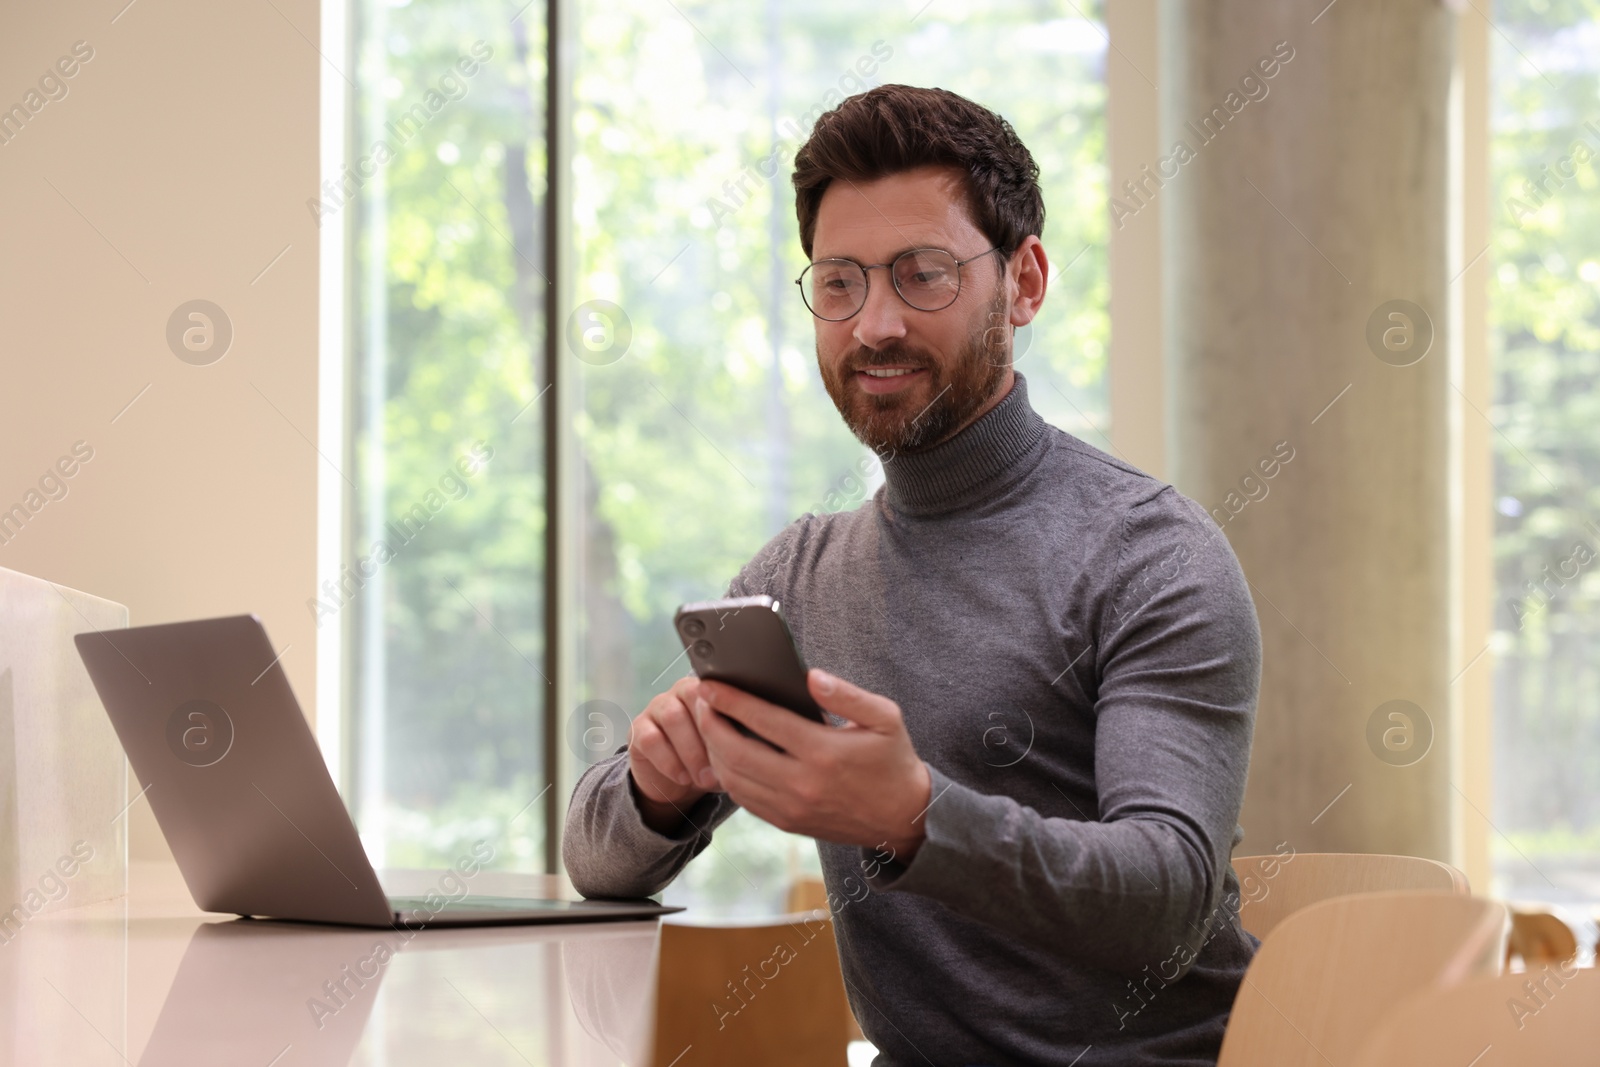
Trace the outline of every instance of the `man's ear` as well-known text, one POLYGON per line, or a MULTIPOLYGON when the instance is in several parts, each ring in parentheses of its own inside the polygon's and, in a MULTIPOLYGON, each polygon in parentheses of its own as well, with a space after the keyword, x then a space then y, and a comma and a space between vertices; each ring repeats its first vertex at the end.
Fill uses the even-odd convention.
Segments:
POLYGON ((1041 242, 1037 236, 1029 235, 1012 255, 1007 270, 1017 291, 1017 296, 1012 302, 1009 323, 1015 327, 1026 326, 1037 315, 1045 297, 1049 278, 1049 263, 1041 242))

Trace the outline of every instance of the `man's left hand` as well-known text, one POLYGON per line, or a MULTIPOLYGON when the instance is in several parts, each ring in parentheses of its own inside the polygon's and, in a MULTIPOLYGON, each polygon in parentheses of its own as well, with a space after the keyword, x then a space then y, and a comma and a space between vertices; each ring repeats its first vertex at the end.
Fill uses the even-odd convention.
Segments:
POLYGON ((808 687, 819 706, 848 721, 841 727, 820 724, 724 683, 701 680, 694 710, 701 735, 723 790, 738 804, 781 830, 836 843, 891 849, 896 860, 908 864, 924 838, 923 818, 930 804, 931 776, 913 746, 897 703, 818 669, 808 671, 808 687), (719 711, 782 748, 782 753, 737 731, 719 711))

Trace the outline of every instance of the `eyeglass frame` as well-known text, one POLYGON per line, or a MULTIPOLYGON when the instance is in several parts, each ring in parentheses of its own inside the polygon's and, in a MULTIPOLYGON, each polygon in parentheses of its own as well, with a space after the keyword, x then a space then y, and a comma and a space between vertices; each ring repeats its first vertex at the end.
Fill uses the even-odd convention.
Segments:
POLYGON ((861 313, 870 297, 870 270, 875 269, 889 269, 892 287, 903 303, 914 310, 930 313, 941 311, 954 304, 959 297, 962 286, 961 268, 994 252, 1003 250, 1003 245, 997 245, 966 259, 958 259, 950 250, 931 246, 925 246, 904 250, 888 263, 868 265, 860 263, 848 257, 829 257, 811 262, 793 282, 801 292, 803 303, 815 318, 828 322, 844 322, 861 313), (919 308, 906 298, 893 271, 893 266, 906 256, 919 252, 938 251, 949 256, 956 263, 957 277, 956 289, 949 302, 934 309, 919 308), (808 272, 816 265, 829 262, 848 262, 862 270, 865 283, 861 304, 849 315, 836 319, 830 319, 820 315, 812 308, 806 298, 802 282, 808 272))

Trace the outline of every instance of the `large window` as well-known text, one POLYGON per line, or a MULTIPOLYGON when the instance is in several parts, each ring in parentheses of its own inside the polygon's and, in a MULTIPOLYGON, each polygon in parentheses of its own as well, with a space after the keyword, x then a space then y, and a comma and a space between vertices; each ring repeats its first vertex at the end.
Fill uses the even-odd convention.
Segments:
POLYGON ((1500 0, 1492 70, 1493 278, 1491 288, 1495 389, 1496 609, 1494 739, 1496 894, 1561 904, 1600 899, 1600 628, 1600 396, 1594 387, 1600 375, 1600 202, 1600 28, 1596 3, 1553 0, 1500 0))
MULTIPOLYGON (((323 197, 322 224, 342 227, 348 243, 347 579, 326 595, 323 624, 344 634, 343 784, 372 852, 389 865, 447 864, 480 836, 494 841, 499 865, 541 870, 553 854, 548 787, 563 797, 577 772, 623 742, 627 721, 686 669, 668 620, 679 602, 717 596, 745 559, 799 513, 859 506, 882 480, 874 460, 844 429, 815 371, 811 321, 789 282, 801 268, 788 173, 814 118, 846 95, 888 81, 948 87, 997 109, 1015 125, 1043 168, 1052 287, 1042 316, 1017 338, 1018 363, 1044 416, 1099 445, 1108 429, 1104 31, 1099 3, 740 3, 566 0, 563 39, 548 47, 546 6, 469 0, 353 0, 348 181, 323 197), (545 137, 550 79, 558 87, 561 149, 552 169, 545 137), (546 568, 547 533, 568 538, 570 567, 546 568), (551 439, 560 441, 561 493, 545 477, 551 439)), ((1600 47, 1593 0, 1502 0, 1493 11, 1493 322, 1496 536, 1494 847, 1497 894, 1562 903, 1600 898, 1600 454, 1593 383, 1600 368, 1600 47)), ((816 862, 811 845, 738 815, 671 894, 732 911, 771 910, 790 876, 816 862)))
POLYGON ((542 869, 547 828, 535 799, 548 781, 541 725, 549 711, 544 626, 544 408, 540 403, 547 267, 541 242, 545 177, 544 10, 471 0, 426 3, 357 0, 351 11, 355 90, 348 153, 360 190, 340 209, 349 237, 349 470, 355 472, 345 531, 352 592, 336 616, 346 631, 345 791, 370 851, 380 866, 449 866, 481 837, 495 844, 500 865, 542 869))
MULTIPOLYGON (((582 674, 586 698, 616 701, 631 714, 687 670, 670 619, 678 603, 716 596, 759 546, 801 513, 856 507, 882 479, 870 453, 845 430, 816 369, 812 321, 791 282, 803 269, 790 178, 793 156, 817 116, 849 93, 886 82, 946 87, 1006 115, 1039 161, 1049 219, 1043 239, 1058 270, 1041 318, 1018 338, 1019 362, 1042 414, 1088 436, 1088 420, 1104 428, 1106 319, 1103 30, 1064 6, 1018 3, 954 8, 823 3, 665 5, 652 2, 584 4, 575 97, 575 301, 606 300, 624 310, 632 326, 627 355, 601 354, 577 365, 582 387, 576 422, 582 477, 582 674)), ((729 909, 771 909, 792 867, 815 864, 815 850, 740 812, 668 897, 707 900, 729 909)))
MULTIPOLYGON (((1017 337, 1018 365, 1043 416, 1103 447, 1108 424, 1104 32, 1097 4, 953 4, 576 2, 569 9, 570 38, 552 75, 572 103, 555 183, 546 182, 544 10, 461 0, 358 1, 353 34, 359 59, 351 155, 359 156, 432 88, 444 99, 352 203, 350 439, 355 471, 348 549, 353 561, 414 513, 428 519, 339 612, 347 631, 346 788, 367 841, 392 865, 447 863, 477 836, 494 840, 505 865, 540 870, 546 859, 545 804, 529 804, 558 772, 557 790, 624 740, 627 720, 687 670, 669 619, 679 602, 713 597, 765 541, 803 512, 857 507, 882 480, 874 461, 843 426, 816 372, 811 319, 790 282, 802 269, 789 175, 794 154, 818 115, 849 94, 887 81, 946 87, 994 108, 1013 123, 1041 166, 1048 219, 1043 237, 1054 268, 1044 313, 1017 337), (566 491, 545 493, 545 330, 557 331, 566 491), (565 706, 552 704, 546 640, 571 644, 565 706), (545 522, 570 535, 574 570, 546 575, 545 522), (546 263, 546 191, 566 206, 567 245, 546 263), (560 584, 567 605, 546 633, 545 591, 560 584), (563 304, 546 316, 547 281, 560 268, 563 304), (549 715, 559 727, 554 752, 541 744, 549 715)), ((813 846, 740 813, 668 895, 734 912, 775 910, 791 875, 816 863, 813 846)))

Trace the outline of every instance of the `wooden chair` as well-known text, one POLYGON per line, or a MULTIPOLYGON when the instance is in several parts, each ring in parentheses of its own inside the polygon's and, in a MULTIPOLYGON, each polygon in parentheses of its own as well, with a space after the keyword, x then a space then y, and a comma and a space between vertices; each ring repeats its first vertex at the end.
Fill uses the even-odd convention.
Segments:
POLYGON ((1521 960, 1525 969, 1531 971, 1545 964, 1561 963, 1575 958, 1578 951, 1577 939, 1571 928, 1557 916, 1542 907, 1510 904, 1511 927, 1504 963, 1508 970, 1514 958, 1521 960))
POLYGON ((653 1063, 658 1067, 699 1067, 757 1064, 779 1067, 846 1064, 849 1018, 831 920, 813 912, 750 923, 699 925, 663 921, 660 938, 653 1063))
POLYGON ((1523 974, 1508 974, 1418 995, 1399 1006, 1361 1048, 1353 1062, 1359 1067, 1495 1067, 1586 1067, 1600 1061, 1600 972, 1567 965, 1547 965, 1523 974))
MULTIPOLYGON (((828 912, 829 908, 824 880, 818 875, 801 875, 793 879, 787 893, 786 911, 792 914, 816 911, 828 912)), ((865 1037, 847 1002, 846 1006, 847 1026, 851 1041, 864 1041, 865 1037)))
POLYGON ((829 911, 824 880, 818 875, 802 875, 794 878, 791 882, 787 892, 786 911, 791 914, 803 913, 816 910, 829 911))
POLYGON ((1466 896, 1414 891, 1346 896, 1309 905, 1283 920, 1267 937, 1249 967, 1236 996, 1217 1067, 1347 1067, 1360 1043, 1400 1001, 1416 993, 1498 974, 1506 935, 1507 911, 1503 905, 1466 896))
POLYGON ((1465 874, 1447 864, 1419 857, 1375 854, 1297 853, 1286 860, 1280 855, 1235 857, 1232 863, 1241 885, 1240 925, 1261 940, 1288 915, 1321 900, 1358 893, 1423 890, 1467 895, 1470 891, 1465 874))

